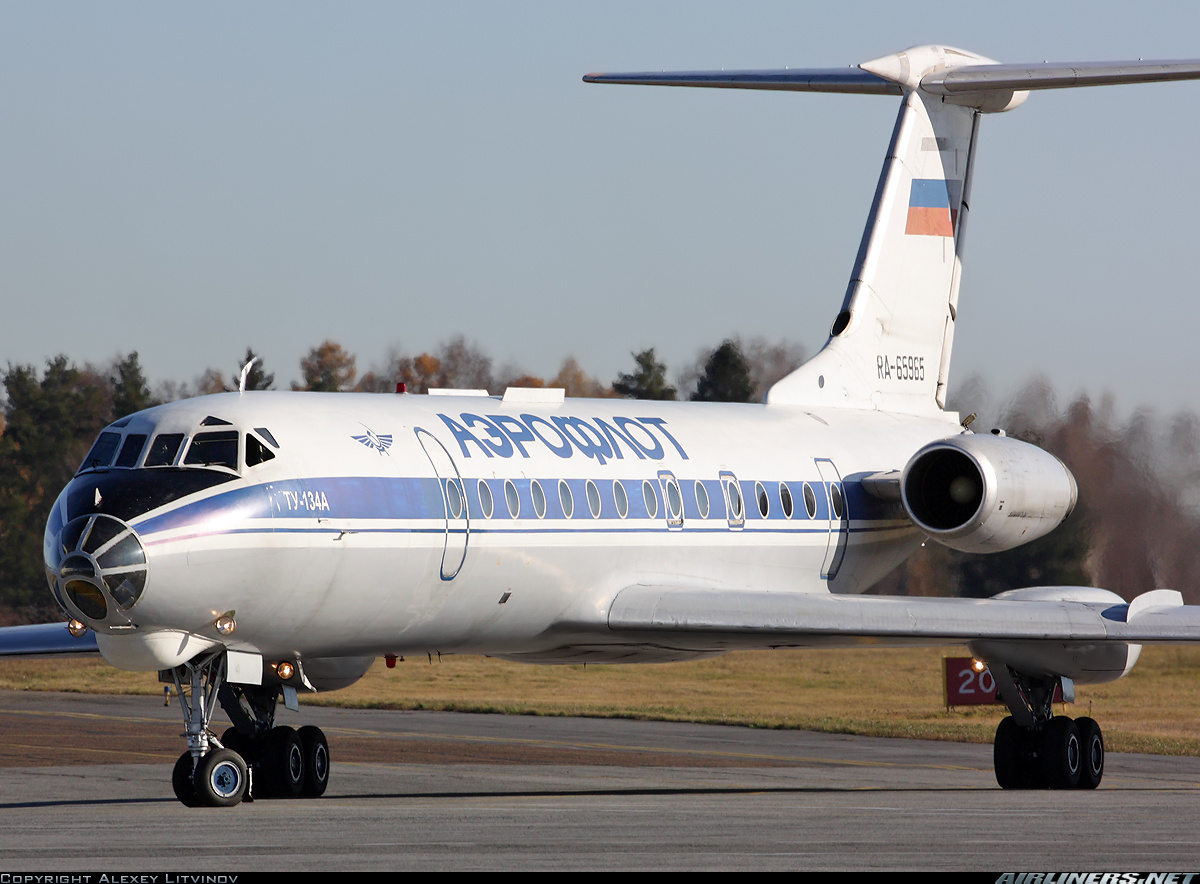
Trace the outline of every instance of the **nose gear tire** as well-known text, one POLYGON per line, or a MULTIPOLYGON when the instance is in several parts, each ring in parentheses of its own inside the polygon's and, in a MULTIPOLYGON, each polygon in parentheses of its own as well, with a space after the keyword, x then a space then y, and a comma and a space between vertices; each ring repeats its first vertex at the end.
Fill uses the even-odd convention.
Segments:
POLYGON ((174 792, 179 801, 188 807, 200 807, 202 803, 197 795, 193 778, 194 764, 190 751, 185 751, 175 763, 172 775, 172 784, 174 792))
POLYGON ((202 757, 196 769, 194 778, 195 790, 200 802, 206 806, 223 807, 233 806, 241 802, 245 791, 248 779, 247 767, 240 755, 230 749, 217 749, 202 757))

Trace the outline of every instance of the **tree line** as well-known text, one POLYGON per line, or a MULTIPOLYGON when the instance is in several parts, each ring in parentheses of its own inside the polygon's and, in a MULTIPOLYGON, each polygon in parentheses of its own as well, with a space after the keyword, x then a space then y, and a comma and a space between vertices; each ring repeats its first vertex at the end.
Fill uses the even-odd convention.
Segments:
POLYGON ((383 366, 375 367, 358 377, 355 357, 334 341, 328 339, 310 350, 300 361, 302 381, 292 384, 291 389, 327 392, 393 392, 400 383, 411 393, 425 393, 431 388, 483 389, 499 393, 510 386, 563 388, 568 397, 622 397, 657 400, 690 399, 696 401, 759 402, 771 385, 804 362, 803 347, 791 342, 771 343, 761 339, 727 339, 714 349, 702 352, 680 375, 676 384, 669 383, 666 365, 658 360, 653 348, 632 354, 634 368, 607 384, 586 373, 572 356, 565 358, 556 375, 546 378, 526 373, 523 369, 510 365, 495 368, 490 355, 458 335, 431 352, 410 356, 397 351, 390 352, 383 366))
MULTIPOLYGON (((1183 413, 1163 420, 1142 409, 1122 421, 1111 399, 1077 398, 1061 409, 1051 385, 1040 380, 999 405, 983 381, 972 379, 958 386, 949 408, 980 415, 974 428, 998 426, 1055 454, 1069 466, 1078 481, 1080 503, 1068 521, 1045 537, 1009 552, 984 556, 959 554, 930 541, 872 590, 888 594, 986 596, 1019 586, 1076 584, 1106 587, 1128 598, 1158 586, 1179 589, 1191 604, 1200 601, 1200 417, 1183 413)), ((47 591, 41 563, 41 535, 52 502, 77 468, 101 428, 122 416, 173 399, 237 389, 242 366, 251 363, 244 383, 247 390, 274 389, 275 377, 250 348, 229 375, 211 368, 192 383, 163 382, 152 389, 135 352, 118 357, 109 367, 79 366, 63 355, 48 361, 44 369, 10 363, 3 377, 4 401, 0 416, 0 624, 51 619, 59 615, 47 591)), ((703 353, 672 381, 652 348, 631 355, 631 368, 607 383, 587 373, 573 357, 565 359, 553 377, 539 377, 512 366, 499 366, 478 346, 456 336, 431 351, 410 355, 396 350, 359 377, 355 356, 331 340, 313 347, 301 360, 299 390, 392 393, 399 383, 418 394, 436 386, 500 391, 509 386, 562 387, 569 396, 759 402, 769 386, 804 361, 799 344, 730 339, 703 353)))

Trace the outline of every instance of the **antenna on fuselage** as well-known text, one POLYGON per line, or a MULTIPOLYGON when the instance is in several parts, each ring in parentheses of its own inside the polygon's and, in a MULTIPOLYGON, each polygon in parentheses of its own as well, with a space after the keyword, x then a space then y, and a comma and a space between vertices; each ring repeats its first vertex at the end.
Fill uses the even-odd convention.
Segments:
POLYGON ((241 369, 239 377, 238 388, 238 393, 244 393, 248 375, 254 363, 258 361, 258 357, 256 356, 245 363, 241 369))

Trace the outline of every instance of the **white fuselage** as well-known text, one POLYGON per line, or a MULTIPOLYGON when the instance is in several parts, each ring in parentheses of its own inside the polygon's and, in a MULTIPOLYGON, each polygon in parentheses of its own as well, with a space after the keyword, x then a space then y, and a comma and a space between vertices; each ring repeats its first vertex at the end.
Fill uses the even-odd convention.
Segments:
MULTIPOLYGON (((226 474, 220 484, 135 514, 119 514, 144 544, 148 563, 145 590, 135 605, 96 625, 103 652, 120 665, 139 658, 106 651, 166 629, 271 656, 340 657, 431 652, 505 655, 550 661, 573 659, 571 624, 587 624, 591 646, 618 591, 639 584, 813 593, 863 591, 903 560, 921 539, 901 507, 865 494, 860 479, 867 474, 900 469, 921 444, 959 432, 952 415, 924 418, 845 409, 814 411, 782 406, 567 399, 559 404, 504 401, 494 397, 246 392, 182 401, 140 413, 117 431, 127 435, 186 434, 171 471, 206 469, 226 474), (198 433, 237 430, 240 452, 237 469, 185 464, 187 448, 198 433), (247 467, 248 431, 263 429, 277 446, 271 459, 247 467), (213 629, 214 619, 233 611, 237 633, 223 640, 213 629), (201 426, 209 416, 225 424, 201 426)), ((59 501, 82 501, 64 520, 104 509, 109 483, 164 467, 111 468, 81 472, 59 501)), ((613 659, 635 659, 638 655, 614 648, 613 659)))

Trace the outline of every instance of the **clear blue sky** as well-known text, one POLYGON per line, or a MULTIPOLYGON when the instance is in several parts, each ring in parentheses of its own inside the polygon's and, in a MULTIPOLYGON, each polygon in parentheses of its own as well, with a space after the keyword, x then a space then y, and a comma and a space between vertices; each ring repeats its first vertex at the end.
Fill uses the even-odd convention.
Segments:
MULTIPOLYGON (((677 370, 729 334, 789 337, 816 351, 839 307, 895 114, 896 99, 589 86, 579 80, 586 71, 849 65, 926 41, 956 45, 1005 61, 1200 57, 1200 3, 1059 3, 946 4, 859 3, 562 2, 549 3, 0 3, 0 361, 39 362, 58 352, 97 363, 136 348, 152 380, 190 380, 210 365, 229 372, 251 344, 282 382, 297 376, 300 355, 327 336, 342 342, 365 370, 394 346, 418 353, 461 331, 496 358, 548 376, 568 354, 605 381, 633 365, 629 352, 652 345, 677 370)), ((1062 391, 1114 392, 1123 408, 1200 409, 1191 369, 1200 314, 1196 285, 1200 82, 1035 94, 1016 112, 984 118, 951 383, 979 372, 1004 391, 1040 371, 1062 391)))

